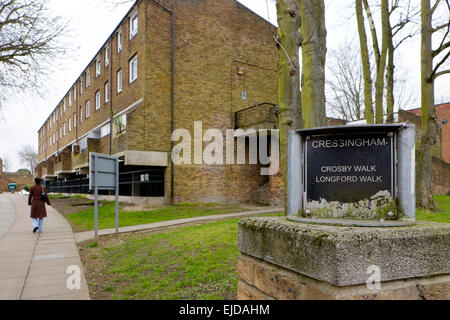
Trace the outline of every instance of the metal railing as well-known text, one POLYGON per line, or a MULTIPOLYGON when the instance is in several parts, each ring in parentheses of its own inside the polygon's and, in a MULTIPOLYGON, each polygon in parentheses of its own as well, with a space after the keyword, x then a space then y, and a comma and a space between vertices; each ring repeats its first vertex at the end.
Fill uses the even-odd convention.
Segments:
POLYGON ((242 128, 244 126, 248 126, 259 123, 267 121, 276 123, 278 119, 278 106, 272 103, 263 102, 263 103, 257 104, 247 108, 235 112, 235 129, 242 128), (248 118, 251 120, 246 122, 244 118, 248 118))
MULTIPOLYGON (((162 197, 165 195, 164 182, 164 169, 158 169, 156 170, 148 170, 125 172, 119 173, 119 195, 124 196, 131 196, 136 193, 143 197, 162 197)), ((71 180, 52 182, 46 182, 46 186, 49 193, 76 194, 92 194, 92 192, 89 188, 89 178, 76 178, 71 180)), ((109 191, 103 191, 99 194, 108 195, 109 191)))

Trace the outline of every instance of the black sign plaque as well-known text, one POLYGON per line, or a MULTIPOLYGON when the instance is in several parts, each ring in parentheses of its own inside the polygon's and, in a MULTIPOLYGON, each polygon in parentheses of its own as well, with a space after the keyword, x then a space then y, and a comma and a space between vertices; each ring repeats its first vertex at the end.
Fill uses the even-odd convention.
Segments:
POLYGON ((306 139, 305 166, 305 181, 307 202, 326 200, 327 202, 336 201, 344 203, 354 203, 365 199, 369 199, 381 191, 388 191, 393 198, 394 192, 394 133, 383 133, 343 134, 337 134, 310 136, 306 139))

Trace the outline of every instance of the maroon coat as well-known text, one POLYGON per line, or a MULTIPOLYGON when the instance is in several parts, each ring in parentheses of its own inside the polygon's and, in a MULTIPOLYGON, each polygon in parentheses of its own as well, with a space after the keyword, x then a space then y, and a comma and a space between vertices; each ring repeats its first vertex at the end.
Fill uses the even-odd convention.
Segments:
MULTIPOLYGON (((31 187, 29 196, 28 201, 28 205, 31 206, 31 218, 38 218, 42 219, 47 217, 47 214, 45 204, 41 199, 42 192, 44 189, 47 194, 46 188, 44 186, 38 185, 33 185, 35 186, 31 187)), ((47 201, 48 205, 50 205, 50 201, 47 201)))

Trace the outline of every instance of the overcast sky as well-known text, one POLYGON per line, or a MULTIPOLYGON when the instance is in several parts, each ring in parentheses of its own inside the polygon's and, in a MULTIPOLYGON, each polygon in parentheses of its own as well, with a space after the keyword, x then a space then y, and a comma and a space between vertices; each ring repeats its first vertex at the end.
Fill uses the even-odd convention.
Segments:
MULTIPOLYGON (((49 115, 85 68, 129 9, 132 2, 119 6, 113 6, 106 0, 51 0, 52 9, 70 23, 70 41, 69 54, 63 63, 55 63, 50 71, 51 75, 44 88, 46 93, 43 99, 27 93, 18 94, 2 102, 0 114, 0 157, 8 158, 11 163, 11 172, 23 167, 17 156, 17 150, 23 145, 32 145, 37 151, 38 139, 37 132, 49 115)), ((328 50, 336 49, 342 44, 356 39, 356 24, 353 14, 352 0, 326 0, 326 16, 328 36, 327 41, 328 50)), ((417 93, 420 87, 420 44, 418 36, 416 40, 408 42, 398 51, 396 64, 407 74, 409 90, 417 93)), ((276 10, 273 0, 238 0, 264 18, 276 24, 276 10)), ((436 103, 450 101, 450 77, 443 76, 437 84, 436 93, 436 103)), ((418 108, 418 104, 404 107, 404 109, 418 108)))

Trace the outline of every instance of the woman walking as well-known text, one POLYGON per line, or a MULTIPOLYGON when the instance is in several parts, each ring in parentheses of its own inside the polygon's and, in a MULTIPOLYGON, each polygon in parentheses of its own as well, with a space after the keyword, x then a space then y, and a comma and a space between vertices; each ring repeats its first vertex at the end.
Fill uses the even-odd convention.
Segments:
POLYGON ((47 195, 47 191, 45 187, 41 185, 42 179, 36 176, 35 180, 35 184, 30 190, 28 201, 28 205, 31 206, 31 217, 33 220, 33 233, 42 233, 43 229, 43 219, 47 217, 47 214, 45 204, 46 203, 50 206, 50 202, 47 195))

